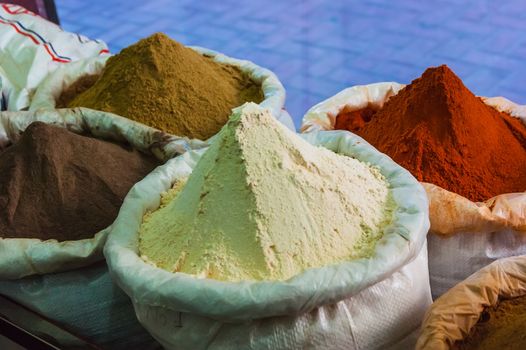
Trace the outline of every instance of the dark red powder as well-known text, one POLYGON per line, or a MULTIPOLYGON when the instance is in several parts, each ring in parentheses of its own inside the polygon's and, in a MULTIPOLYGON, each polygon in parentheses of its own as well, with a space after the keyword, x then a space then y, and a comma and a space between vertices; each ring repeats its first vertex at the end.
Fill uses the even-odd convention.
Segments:
POLYGON ((427 69, 424 74, 387 101, 383 107, 364 126, 354 130, 359 135, 407 169, 420 181, 432 183, 474 201, 482 201, 500 194, 526 191, 526 128, 519 119, 500 112, 487 105, 467 89, 462 82, 446 65, 427 69))
POLYGON ((376 110, 369 106, 365 107, 365 108, 357 110, 349 110, 346 106, 338 115, 335 125, 335 129, 342 130, 348 130, 354 132, 358 131, 364 127, 367 122, 371 121, 372 117, 376 112, 376 110))

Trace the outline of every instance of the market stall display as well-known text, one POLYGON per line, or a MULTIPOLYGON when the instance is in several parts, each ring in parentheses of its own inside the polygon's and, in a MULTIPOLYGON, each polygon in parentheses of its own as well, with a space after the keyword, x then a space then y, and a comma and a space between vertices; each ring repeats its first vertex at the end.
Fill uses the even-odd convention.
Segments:
POLYGON ((304 117, 300 135, 284 107, 286 91, 274 73, 251 62, 232 58, 206 48, 185 46, 162 33, 153 34, 111 56, 105 43, 66 32, 19 6, 0 3, 0 320, 0 324, 33 334, 44 342, 65 348, 165 349, 402 349, 525 349, 526 293, 526 108, 501 97, 476 97, 446 65, 431 67, 407 86, 393 82, 351 87, 312 107, 304 117))

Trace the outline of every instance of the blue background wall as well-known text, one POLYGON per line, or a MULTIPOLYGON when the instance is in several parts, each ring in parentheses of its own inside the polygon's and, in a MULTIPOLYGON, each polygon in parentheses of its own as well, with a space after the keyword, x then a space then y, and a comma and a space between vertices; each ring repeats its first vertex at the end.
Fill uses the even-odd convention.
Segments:
POLYGON ((56 0, 57 7, 63 28, 106 41, 114 53, 151 33, 162 31, 184 44, 205 46, 235 57, 247 59, 273 70, 280 78, 287 90, 287 107, 298 127, 305 111, 314 104, 351 85, 385 81, 409 82, 420 75, 426 67, 446 63, 462 78, 467 86, 476 94, 488 96, 501 95, 520 103, 526 102, 526 1, 456 0, 427 1, 411 0, 330 0, 237 1, 157 0, 144 1, 132 0, 56 0))

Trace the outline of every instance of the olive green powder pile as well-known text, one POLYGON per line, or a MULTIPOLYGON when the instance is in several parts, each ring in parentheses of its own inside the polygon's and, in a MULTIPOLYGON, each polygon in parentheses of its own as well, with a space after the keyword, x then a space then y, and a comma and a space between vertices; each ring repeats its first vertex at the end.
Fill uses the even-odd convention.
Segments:
POLYGON ((261 102, 263 98, 262 87, 237 68, 232 66, 218 63, 173 40, 161 33, 157 33, 132 45, 109 59, 102 74, 92 87, 81 93, 69 103, 69 107, 87 107, 117 114, 173 134, 204 140, 216 134, 227 121, 232 109, 246 102, 261 102))

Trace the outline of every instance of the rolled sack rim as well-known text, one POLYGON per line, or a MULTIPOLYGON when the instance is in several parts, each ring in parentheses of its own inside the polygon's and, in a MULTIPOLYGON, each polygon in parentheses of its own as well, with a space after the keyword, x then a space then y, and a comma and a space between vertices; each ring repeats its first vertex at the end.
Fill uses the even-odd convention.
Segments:
POLYGON ((33 275, 64 271, 86 266, 99 261, 103 260, 103 248, 109 232, 109 227, 108 227, 97 232, 92 238, 70 241, 57 241, 56 239, 44 240, 33 238, 0 238, 0 280, 13 280, 33 275), (52 255, 52 261, 45 258, 52 255))
POLYGON ((455 286, 438 298, 426 313, 416 347, 417 350, 424 349, 438 349, 449 350, 451 344, 466 337, 470 330, 478 322, 480 315, 485 307, 495 305, 500 297, 510 298, 526 296, 526 254, 497 260, 476 272, 455 286))
MULTIPOLYGON (((467 222, 460 220, 452 226, 443 223, 431 216, 431 233, 444 237, 448 237, 454 234, 479 232, 487 233, 510 229, 520 234, 526 234, 526 192, 500 194, 482 202, 474 202, 465 197, 434 184, 421 182, 428 193, 441 198, 447 198, 447 202, 463 202, 470 212, 472 222, 467 222), (511 202, 515 205, 504 208, 507 204, 511 202)), ((341 91, 329 98, 318 103, 309 109, 302 118, 302 125, 300 129, 302 133, 309 133, 315 131, 322 131, 334 130, 334 126, 337 116, 345 106, 352 106, 351 110, 358 110, 366 107, 368 100, 379 100, 383 102, 375 104, 380 108, 386 100, 399 92, 406 85, 395 82, 380 82, 371 84, 352 86, 341 91)), ((526 125, 526 105, 520 105, 502 97, 487 97, 479 96, 485 104, 519 119, 526 125)))
POLYGON ((62 65, 47 75, 45 79, 39 84, 30 100, 30 104, 28 110, 31 111, 42 109, 56 109, 56 101, 64 89, 68 87, 81 77, 88 74, 100 74, 102 71, 107 61, 112 55, 107 54, 100 56, 82 59, 62 65), (57 86, 61 86, 60 90, 54 87, 57 86))
POLYGON ((302 135, 307 141, 378 166, 390 183, 394 199, 398 206, 395 212, 395 221, 386 229, 384 237, 378 241, 372 258, 354 260, 307 270, 286 281, 259 281, 227 282, 208 279, 199 279, 184 273, 173 273, 153 266, 143 261, 138 254, 138 233, 144 213, 158 208, 160 199, 151 200, 148 208, 141 208, 141 196, 153 190, 158 198, 161 192, 168 190, 176 178, 187 176, 197 161, 196 152, 189 152, 168 162, 166 166, 157 168, 155 172, 134 186, 128 195, 110 234, 104 251, 110 271, 115 281, 135 302, 150 306, 165 307, 174 311, 191 313, 219 320, 240 321, 282 315, 298 315, 322 305, 333 303, 352 296, 393 274, 416 257, 424 245, 429 225, 427 197, 423 188, 411 174, 357 136, 345 131, 333 131, 302 135), (127 211, 134 215, 122 215, 127 211))
MULTIPOLYGON (((0 151, 8 144, 16 141, 27 127, 32 123, 37 121, 63 128, 78 134, 87 132, 95 138, 102 140, 110 140, 122 143, 126 143, 143 152, 149 152, 163 163, 181 152, 186 152, 190 147, 201 148, 203 144, 187 144, 185 140, 176 139, 155 129, 119 116, 108 117, 108 113, 88 109, 82 108, 50 110, 52 109, 42 109, 31 111, 6 111, 0 112, 0 151)), ((45 240, 34 238, 0 238, 0 279, 16 279, 31 275, 62 271, 89 265, 104 258, 102 252, 111 225, 95 233, 92 238, 59 242, 55 239, 45 240)))
MULTIPOLYGON (((197 46, 186 46, 204 56, 210 57, 216 62, 231 65, 239 68, 257 83, 261 85, 261 89, 264 95, 264 100, 259 103, 260 106, 269 109, 274 117, 290 129, 295 131, 294 124, 290 116, 285 110, 286 90, 278 78, 275 73, 250 61, 231 57, 216 51, 210 49, 197 46)), ((45 78, 35 91, 29 107, 29 111, 40 109, 55 109, 59 91, 54 87, 62 86, 60 93, 68 86, 75 82, 77 79, 86 74, 100 74, 102 71, 107 61, 113 55, 105 55, 103 56, 90 58, 77 61, 61 66, 45 78), (63 79, 66 77, 70 77, 75 79, 63 79)), ((202 140, 194 139, 195 141, 208 142, 211 140, 202 140)), ((108 112, 102 112, 107 114, 116 115, 108 112)), ((177 137, 185 137, 180 135, 173 135, 177 137)))

